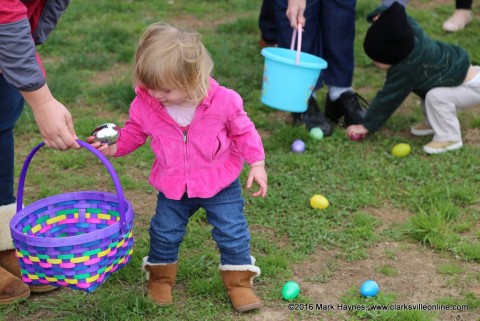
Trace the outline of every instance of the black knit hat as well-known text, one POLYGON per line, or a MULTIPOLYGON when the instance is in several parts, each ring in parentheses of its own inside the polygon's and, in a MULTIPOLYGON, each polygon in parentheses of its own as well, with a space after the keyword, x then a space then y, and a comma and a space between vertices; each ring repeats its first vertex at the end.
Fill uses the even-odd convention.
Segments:
POLYGON ((405 7, 395 1, 390 7, 381 14, 377 20, 372 23, 366 34, 363 46, 366 54, 374 61, 393 65, 405 59, 413 49, 414 45, 414 37, 412 29, 408 22, 405 7))

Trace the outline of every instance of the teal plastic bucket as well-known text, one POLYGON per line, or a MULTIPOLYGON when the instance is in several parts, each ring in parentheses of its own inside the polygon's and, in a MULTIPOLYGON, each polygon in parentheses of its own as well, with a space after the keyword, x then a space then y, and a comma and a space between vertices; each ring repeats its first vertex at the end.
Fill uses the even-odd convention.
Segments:
POLYGON ((265 58, 262 89, 261 102, 266 105, 273 108, 285 111, 294 112, 306 112, 308 100, 314 89, 322 70, 327 68, 327 62, 321 58, 300 51, 299 64, 297 64, 297 51, 281 48, 269 48, 262 49, 261 53, 265 58))

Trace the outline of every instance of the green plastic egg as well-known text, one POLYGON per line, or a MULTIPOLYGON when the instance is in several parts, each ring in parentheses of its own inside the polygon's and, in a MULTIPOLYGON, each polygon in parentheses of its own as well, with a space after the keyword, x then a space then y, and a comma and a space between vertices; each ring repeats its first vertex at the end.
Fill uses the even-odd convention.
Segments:
POLYGON ((319 140, 323 139, 324 135, 324 134, 321 128, 317 127, 315 127, 311 129, 309 133, 311 137, 317 140, 319 140))
POLYGON ((300 287, 299 284, 294 281, 290 281, 286 282, 282 289, 282 298, 288 301, 295 299, 298 295, 300 291, 300 287))

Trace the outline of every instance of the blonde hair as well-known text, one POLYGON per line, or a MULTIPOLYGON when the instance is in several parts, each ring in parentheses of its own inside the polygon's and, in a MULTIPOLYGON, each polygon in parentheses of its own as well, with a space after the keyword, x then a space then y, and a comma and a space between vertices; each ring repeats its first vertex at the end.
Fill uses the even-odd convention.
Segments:
POLYGON ((165 23, 158 22, 148 26, 144 31, 139 41, 135 56, 134 79, 134 85, 142 85, 148 89, 157 90, 168 88, 177 88, 185 92, 188 100, 198 102, 207 96, 209 88, 209 76, 211 75, 214 65, 209 53, 202 43, 200 34, 194 31, 190 32, 183 29, 174 27, 165 23))

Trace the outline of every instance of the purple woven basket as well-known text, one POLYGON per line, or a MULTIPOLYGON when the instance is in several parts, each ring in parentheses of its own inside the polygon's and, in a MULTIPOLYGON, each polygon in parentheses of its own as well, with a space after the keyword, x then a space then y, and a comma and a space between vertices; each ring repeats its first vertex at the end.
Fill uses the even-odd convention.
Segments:
POLYGON ((17 195, 17 211, 10 224, 11 233, 19 262, 23 281, 29 285, 50 285, 92 292, 105 281, 110 274, 127 264, 133 251, 133 239, 132 232, 134 215, 131 204, 124 196, 120 182, 111 164, 105 156, 85 142, 77 140, 80 145, 94 154, 101 160, 112 178, 116 194, 97 191, 82 191, 56 195, 39 200, 22 209, 24 185, 28 167, 34 155, 45 143, 38 144, 26 158, 19 179, 17 195))

